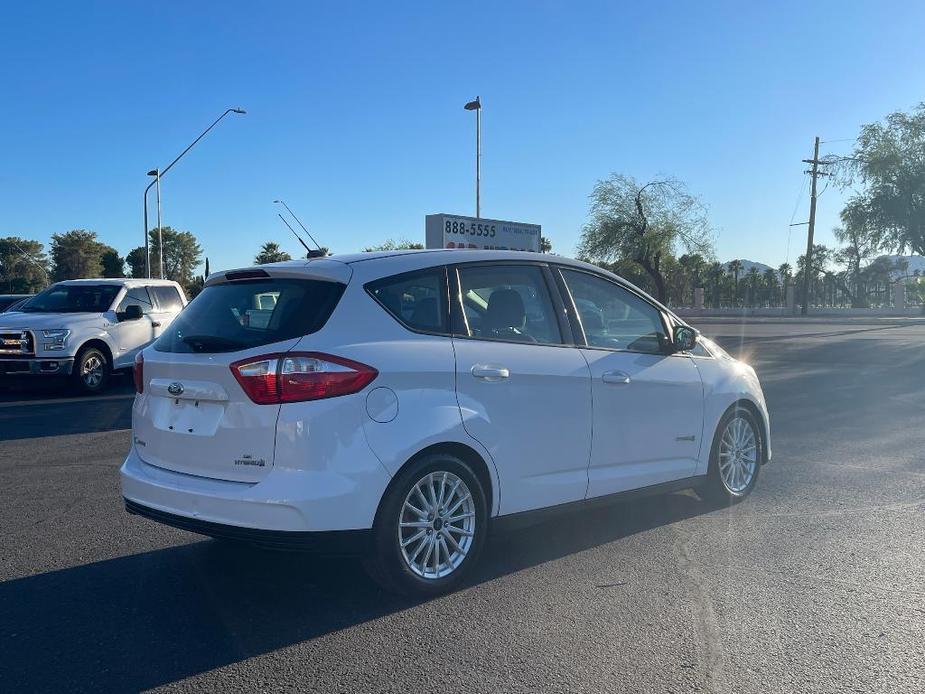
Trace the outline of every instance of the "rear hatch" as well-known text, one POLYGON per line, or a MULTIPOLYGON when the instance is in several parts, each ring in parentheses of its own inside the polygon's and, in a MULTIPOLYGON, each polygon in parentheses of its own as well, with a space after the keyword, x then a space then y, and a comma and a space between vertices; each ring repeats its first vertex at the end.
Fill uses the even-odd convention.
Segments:
POLYGON ((213 274, 203 291, 184 309, 152 346, 144 350, 136 363, 136 389, 141 383, 142 392, 136 400, 133 415, 134 442, 139 457, 149 464, 169 470, 210 478, 253 483, 265 478, 273 466, 279 403, 257 404, 267 399, 245 391, 235 366, 266 356, 277 357, 291 350, 303 336, 316 332, 324 325, 339 300, 350 276, 349 266, 331 261, 310 261, 321 266, 309 274, 305 265, 213 274))

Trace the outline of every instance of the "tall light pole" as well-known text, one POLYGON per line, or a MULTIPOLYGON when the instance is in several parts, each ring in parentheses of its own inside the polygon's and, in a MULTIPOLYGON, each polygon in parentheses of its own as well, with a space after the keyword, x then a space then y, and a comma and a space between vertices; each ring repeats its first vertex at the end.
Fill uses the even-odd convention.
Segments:
POLYGON ((465 104, 465 110, 476 112, 476 218, 480 218, 480 159, 481 155, 480 142, 480 121, 481 107, 480 98, 478 95, 476 99, 465 104))
POLYGON ((159 278, 164 279, 163 252, 163 242, 162 233, 161 210, 160 179, 160 169, 153 169, 146 174, 155 178, 157 226, 158 231, 159 269, 159 278))
POLYGON ((147 197, 151 187, 156 185, 158 190, 157 194, 159 241, 161 275, 163 276, 163 255, 162 238, 160 234, 161 223, 160 216, 160 178, 164 175, 191 149, 226 116, 231 113, 240 114, 245 114, 246 110, 239 108, 229 108, 222 114, 208 127, 168 165, 162 169, 157 169, 147 173, 155 179, 146 187, 143 198, 144 216, 144 228, 146 263, 146 277, 151 278, 150 252, 148 238, 148 228, 147 197))

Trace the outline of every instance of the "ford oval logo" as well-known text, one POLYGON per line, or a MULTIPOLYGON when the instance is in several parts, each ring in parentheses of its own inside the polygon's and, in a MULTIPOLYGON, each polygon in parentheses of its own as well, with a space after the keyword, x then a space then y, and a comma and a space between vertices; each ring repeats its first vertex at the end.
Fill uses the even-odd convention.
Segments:
POLYGON ((184 392, 184 387, 182 383, 176 382, 172 382, 167 388, 168 392, 172 395, 178 396, 184 392))

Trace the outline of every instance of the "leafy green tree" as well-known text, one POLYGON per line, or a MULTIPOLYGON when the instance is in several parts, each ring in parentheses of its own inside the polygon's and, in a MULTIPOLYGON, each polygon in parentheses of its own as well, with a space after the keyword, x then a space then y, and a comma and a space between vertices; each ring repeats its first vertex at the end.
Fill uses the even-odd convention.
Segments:
POLYGON ((142 278, 146 277, 146 269, 145 264, 146 260, 144 247, 136 247, 127 254, 125 261, 129 268, 129 276, 133 278, 142 278))
POLYGON ((809 270, 810 276, 810 294, 808 298, 802 297, 802 289, 804 285, 804 277, 806 262, 806 253, 800 255, 797 261, 797 272, 794 279, 800 296, 798 300, 801 304, 805 301, 812 302, 815 298, 818 302, 823 296, 821 279, 825 274, 827 265, 831 257, 831 250, 823 244, 814 244, 812 254, 812 266, 809 270))
POLYGON ((291 260, 291 255, 284 251, 282 251, 277 243, 272 241, 268 241, 262 245, 261 250, 254 259, 254 263, 258 265, 291 260))
POLYGON ((664 260, 678 249, 708 254, 710 249, 708 224, 704 207, 696 197, 687 192, 686 185, 675 179, 652 180, 642 186, 630 176, 615 174, 608 179, 598 181, 591 194, 590 222, 583 228, 578 254, 595 262, 612 261, 621 258, 629 259, 639 265, 652 280, 657 298, 663 302, 668 302, 668 288, 662 268, 664 260))
POLYGON ((387 239, 385 242, 379 245, 364 248, 364 252, 386 251, 401 250, 410 250, 423 249, 425 245, 405 239, 396 242, 391 239, 387 239))
POLYGON ((101 277, 102 269, 102 255, 109 247, 99 241, 95 232, 83 229, 79 229, 61 233, 52 234, 51 253, 54 280, 60 280, 101 277))
MULTIPOLYGON (((202 249, 196 238, 191 232, 175 230, 168 226, 163 228, 164 262, 164 272, 165 278, 175 281, 185 287, 192 282, 194 275, 194 269, 201 263, 202 249)), ((158 274, 159 268, 159 255, 158 230, 154 228, 150 232, 149 242, 151 259, 152 277, 158 274)))
POLYGON ((833 234, 844 246, 833 253, 834 262, 845 265, 845 272, 834 275, 841 289, 850 299, 852 306, 861 308, 869 306, 864 268, 868 261, 884 248, 882 235, 879 229, 874 227, 862 204, 851 200, 841 212, 842 226, 833 229, 833 234))
POLYGON ((0 287, 0 291, 8 293, 33 293, 47 286, 49 277, 48 268, 48 259, 44 253, 43 246, 40 242, 25 239, 17 237, 0 238, 0 287))
POLYGON ((842 179, 845 184, 859 182, 864 188, 849 200, 848 206, 878 238, 882 246, 904 252, 906 248, 925 256, 925 101, 909 113, 898 112, 888 115, 884 121, 863 126, 852 156, 843 160, 847 175, 842 179))
POLYGON ((109 278, 120 278, 125 276, 125 259, 120 256, 114 248, 104 245, 104 249, 101 256, 102 276, 109 278))

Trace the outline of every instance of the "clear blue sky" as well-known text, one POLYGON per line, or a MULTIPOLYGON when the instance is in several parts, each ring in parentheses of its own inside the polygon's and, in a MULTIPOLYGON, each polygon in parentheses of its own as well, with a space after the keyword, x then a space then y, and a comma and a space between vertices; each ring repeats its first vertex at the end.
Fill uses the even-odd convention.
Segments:
MULTIPOLYGON (((462 3, 156 2, 6 3, 0 20, 0 233, 47 240, 55 232, 88 227, 124 254, 142 241, 141 195, 149 168, 163 166, 226 107, 241 105, 249 115, 229 117, 177 166, 163 181, 164 223, 196 233, 214 269, 248 263, 264 240, 277 240, 293 254, 299 249, 276 217, 273 198, 284 197, 335 254, 391 238, 423 239, 424 215, 435 211, 474 214, 473 167, 474 121, 461 105, 478 94, 483 102, 482 216, 541 223, 559 253, 572 254, 587 213, 587 196, 595 181, 615 170, 644 180, 662 172, 684 179, 709 207, 720 260, 738 257, 778 264, 787 258, 788 229, 814 135, 832 141, 855 136, 860 125, 925 100, 925 3, 806 2, 765 3, 468 2, 462 3)), ((819 238, 828 243, 842 200, 832 188, 820 198, 819 238)), ((794 227, 790 262, 805 244, 805 227, 794 227)), ((830 142, 822 152, 846 152, 851 142, 830 142)), ((795 219, 805 220, 808 204, 804 194, 795 219)))

